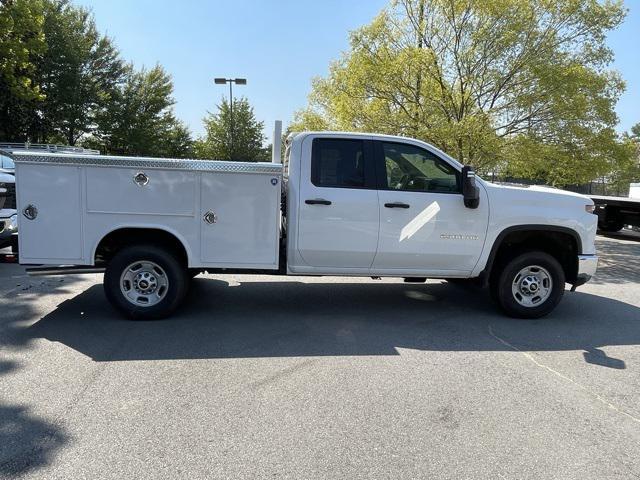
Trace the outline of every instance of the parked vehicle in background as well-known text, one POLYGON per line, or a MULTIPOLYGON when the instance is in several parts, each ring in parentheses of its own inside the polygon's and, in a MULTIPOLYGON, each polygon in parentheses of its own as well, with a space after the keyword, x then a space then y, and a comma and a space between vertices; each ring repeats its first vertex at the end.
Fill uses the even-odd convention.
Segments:
POLYGON ((15 177, 8 173, 4 173, 0 172, 0 250, 12 245, 12 236, 18 233, 18 225, 16 207, 16 198, 15 177))
POLYGON ((598 229, 605 233, 611 233, 619 231, 626 226, 629 226, 636 230, 640 229, 640 184, 631 182, 629 192, 629 197, 597 196, 591 196, 596 208, 596 213, 598 216, 598 229))
MULTIPOLYGON (((384 135, 329 132, 305 132, 288 137, 284 168, 280 161, 279 135, 275 135, 272 163, 206 161, 25 152, 14 152, 20 216, 20 262, 24 264, 74 265, 74 272, 105 270, 104 285, 107 298, 119 311, 132 318, 159 318, 171 314, 186 296, 190 277, 201 271, 287 275, 397 276, 411 282, 424 282, 427 278, 469 280, 489 286, 493 297, 508 315, 533 319, 551 312, 564 294, 566 281, 576 287, 588 281, 596 270, 595 238, 597 221, 592 200, 582 195, 540 187, 522 188, 499 186, 475 177, 473 170, 423 141, 384 135), (286 186, 281 200, 283 178, 286 186)), ((69 272, 69 268, 43 267, 35 272, 69 272)))
POLYGON ((5 173, 14 174, 15 172, 15 165, 12 159, 9 157, 5 155, 0 154, 0 173, 5 173))

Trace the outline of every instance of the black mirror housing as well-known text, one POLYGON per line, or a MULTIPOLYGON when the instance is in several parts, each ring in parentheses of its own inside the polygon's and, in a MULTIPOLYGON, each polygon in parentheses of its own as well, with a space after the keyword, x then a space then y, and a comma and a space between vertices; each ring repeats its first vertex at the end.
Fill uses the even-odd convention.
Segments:
POLYGON ((478 208, 480 200, 480 193, 479 188, 476 184, 475 179, 475 173, 471 166, 465 165, 462 170, 462 190, 464 203, 465 207, 473 209, 478 208))

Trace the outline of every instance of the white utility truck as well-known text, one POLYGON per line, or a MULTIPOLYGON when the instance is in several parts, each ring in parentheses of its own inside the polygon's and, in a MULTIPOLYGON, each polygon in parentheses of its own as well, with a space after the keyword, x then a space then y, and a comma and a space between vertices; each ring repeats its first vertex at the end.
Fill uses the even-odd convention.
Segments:
POLYGON ((288 136, 284 166, 280 162, 280 147, 276 137, 273 163, 184 160, 23 152, 14 154, 20 222, 19 248, 21 264, 40 265, 39 273, 105 271, 104 286, 107 298, 122 314, 137 319, 166 317, 178 307, 189 288, 190 278, 200 272, 257 273, 287 275, 396 277, 415 282, 433 279, 464 279, 489 286, 495 300, 508 315, 535 319, 550 312, 559 302, 568 283, 576 287, 589 280, 596 270, 597 260, 594 243, 597 223, 593 202, 585 196, 542 187, 519 188, 499 186, 475 177, 473 171, 427 143, 407 138, 382 135, 329 132, 307 132, 288 136))

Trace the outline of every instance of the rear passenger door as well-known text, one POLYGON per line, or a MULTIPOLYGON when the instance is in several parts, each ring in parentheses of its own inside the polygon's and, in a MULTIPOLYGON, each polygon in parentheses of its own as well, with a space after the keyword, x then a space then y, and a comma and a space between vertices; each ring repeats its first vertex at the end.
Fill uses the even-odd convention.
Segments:
POLYGON ((376 188, 372 141, 360 138, 338 138, 332 137, 309 137, 304 141, 303 150, 311 149, 311 162, 302 162, 300 174, 300 198, 297 247, 299 256, 310 267, 330 267, 334 273, 338 269, 349 269, 366 270, 370 268, 376 253, 378 239, 379 219, 378 193, 376 188))

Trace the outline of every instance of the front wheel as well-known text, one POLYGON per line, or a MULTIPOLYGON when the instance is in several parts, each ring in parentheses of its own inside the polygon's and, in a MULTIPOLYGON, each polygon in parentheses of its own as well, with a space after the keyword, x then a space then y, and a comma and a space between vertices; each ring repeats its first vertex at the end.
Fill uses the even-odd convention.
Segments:
POLYGON ((541 317, 548 314, 557 306, 563 295, 565 287, 565 277, 563 268, 557 260, 547 253, 534 251, 524 253, 512 259, 506 263, 496 280, 491 284, 492 294, 504 312, 513 317, 530 319, 541 317))
POLYGON ((151 245, 134 245, 119 251, 111 260, 106 269, 104 277, 104 287, 107 298, 114 307, 129 318, 138 320, 157 319, 169 316, 179 305, 186 295, 188 284, 187 270, 174 254, 162 248, 151 245))

